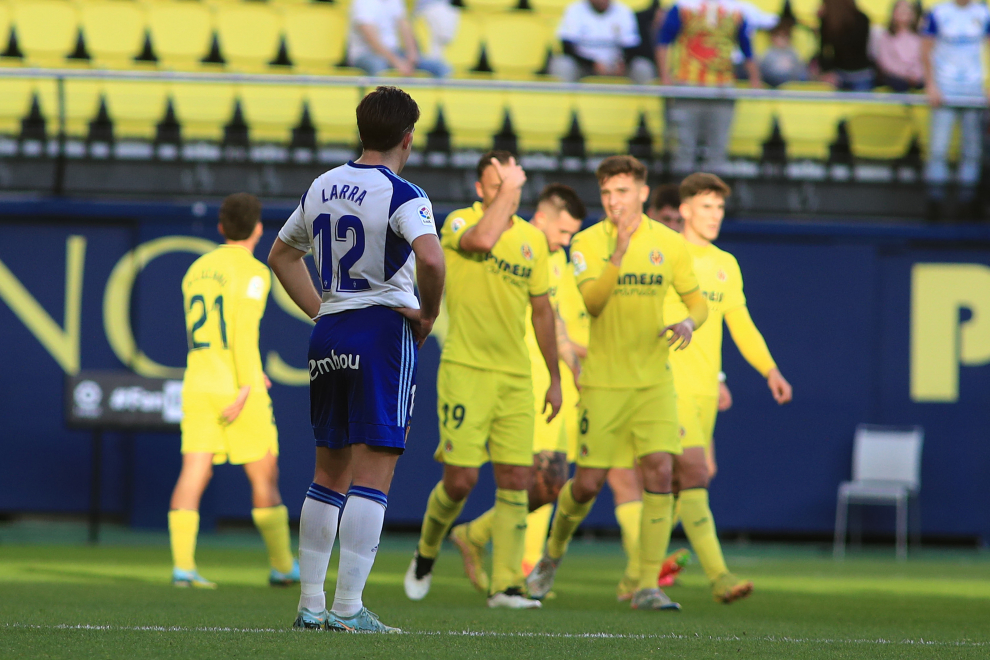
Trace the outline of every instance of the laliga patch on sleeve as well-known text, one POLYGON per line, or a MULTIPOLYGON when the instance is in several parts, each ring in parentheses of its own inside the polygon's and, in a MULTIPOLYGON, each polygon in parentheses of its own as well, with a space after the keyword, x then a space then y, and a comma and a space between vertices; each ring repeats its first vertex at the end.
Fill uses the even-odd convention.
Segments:
POLYGON ((418 213, 424 225, 433 225, 433 217, 430 208, 426 205, 421 205, 418 210, 418 213))
POLYGON ((462 228, 463 228, 465 224, 465 220, 460 217, 456 217, 451 220, 451 228, 454 233, 458 232, 462 228))
POLYGON ((264 279, 259 276, 253 276, 248 284, 246 293, 247 297, 256 300, 261 300, 265 289, 264 279))
POLYGON ((574 275, 578 276, 588 268, 584 257, 581 252, 572 252, 571 258, 574 268, 574 275))

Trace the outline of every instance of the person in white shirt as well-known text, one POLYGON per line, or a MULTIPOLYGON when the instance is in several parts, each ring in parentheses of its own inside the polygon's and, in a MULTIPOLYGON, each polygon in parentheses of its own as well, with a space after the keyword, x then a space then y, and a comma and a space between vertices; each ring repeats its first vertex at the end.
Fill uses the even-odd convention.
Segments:
POLYGON ((424 48, 425 55, 431 59, 443 60, 443 50, 456 36, 460 21, 460 10, 452 5, 450 0, 417 0, 415 8, 415 15, 422 18, 428 27, 430 34, 429 42, 424 48))
POLYGON ((388 69, 394 69, 404 76, 411 76, 415 70, 423 70, 436 77, 446 77, 450 72, 450 67, 442 60, 420 56, 407 14, 404 0, 357 0, 351 6, 347 59, 348 65, 362 69, 370 75, 378 75, 388 69))
POLYGON ((958 184, 957 202, 962 209, 969 207, 973 215, 978 213, 977 193, 982 155, 982 115, 985 109, 976 107, 951 107, 954 100, 985 97, 981 46, 990 35, 990 9, 984 4, 968 0, 954 0, 935 5, 926 16, 921 31, 923 39, 922 57, 925 73, 925 89, 932 109, 926 177, 929 188, 929 216, 939 216, 946 196, 946 186, 950 179, 947 158, 954 125, 959 120, 961 131, 961 156, 957 174, 958 184))
POLYGON ((641 40, 635 16, 629 7, 614 0, 579 0, 567 7, 557 33, 562 45, 563 53, 552 58, 550 65, 550 74, 567 82, 576 82, 579 78, 593 75, 604 76, 627 76, 637 83, 644 83, 656 78, 656 68, 650 59, 635 55, 634 51, 640 45, 641 40))

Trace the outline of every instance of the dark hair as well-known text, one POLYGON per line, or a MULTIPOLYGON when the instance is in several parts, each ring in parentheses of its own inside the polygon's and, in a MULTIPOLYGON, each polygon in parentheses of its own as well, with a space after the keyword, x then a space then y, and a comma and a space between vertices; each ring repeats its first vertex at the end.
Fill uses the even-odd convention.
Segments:
POLYGON ((491 161, 494 157, 500 164, 508 164, 510 159, 516 157, 512 153, 506 150, 489 150, 482 155, 478 162, 476 170, 477 180, 481 180, 484 170, 491 165, 491 161))
POLYGON ((244 240, 250 237, 261 218, 262 205, 256 196, 248 193, 235 193, 226 197, 221 204, 219 212, 219 218, 223 234, 226 239, 236 241, 244 240))
MULTIPOLYGON (((918 25, 923 12, 919 2, 911 2, 911 0, 903 0, 907 3, 914 13, 915 20, 909 27, 910 31, 916 33, 918 32, 918 25)), ((889 34, 894 35, 896 34, 896 28, 894 20, 894 10, 901 0, 896 0, 891 7, 891 15, 887 26, 889 34)))
POLYGON ((365 96, 357 106, 356 113, 358 130, 363 149, 371 151, 386 152, 400 144, 405 134, 411 132, 420 116, 419 106, 409 94, 398 88, 390 86, 379 86, 376 90, 365 96))
POLYGON ((698 172, 690 175, 681 182, 679 189, 680 198, 682 202, 699 194, 711 192, 725 198, 731 194, 731 189, 721 178, 714 174, 698 172))
POLYGON ((675 209, 679 208, 681 201, 678 185, 669 183, 660 185, 654 189, 649 201, 648 208, 658 210, 668 206, 672 207, 675 209))
POLYGON ((585 205, 572 187, 559 183, 551 183, 544 187, 538 198, 537 206, 546 202, 550 204, 559 211, 566 210, 569 215, 579 221, 583 221, 587 213, 585 205))
POLYGON ((646 166, 633 156, 627 155, 618 155, 606 158, 601 162, 596 170, 596 175, 599 185, 603 184, 606 180, 614 176, 624 174, 630 174, 635 180, 645 183, 647 176, 647 170, 646 166))

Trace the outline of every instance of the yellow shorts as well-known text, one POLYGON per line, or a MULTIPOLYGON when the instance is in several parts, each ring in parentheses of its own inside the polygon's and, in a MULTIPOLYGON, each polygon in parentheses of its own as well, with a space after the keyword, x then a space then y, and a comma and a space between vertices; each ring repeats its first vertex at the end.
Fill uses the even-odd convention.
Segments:
POLYGON ((633 467, 637 458, 654 453, 663 452, 678 455, 682 453, 676 409, 676 397, 672 381, 642 389, 611 389, 588 387, 582 389, 579 416, 579 432, 577 465, 590 468, 633 467))
POLYGON ((693 447, 701 447, 708 451, 711 445, 718 408, 718 396, 683 395, 678 397, 677 404, 677 411, 680 428, 681 443, 684 448, 693 447))
POLYGON ((220 413, 236 399, 236 393, 222 394, 194 392, 183 393, 183 418, 181 424, 181 453, 213 453, 213 464, 229 463, 239 465, 254 462, 261 459, 269 452, 276 457, 279 453, 277 432, 270 399, 267 395, 250 394, 241 413, 233 423, 227 424, 220 420, 220 413))
POLYGON ((549 424, 546 419, 550 412, 549 407, 544 413, 543 408, 546 394, 550 381, 549 373, 540 355, 540 361, 533 360, 532 367, 535 420, 533 454, 545 451, 566 453, 568 449, 566 422, 566 414, 569 405, 571 410, 576 414, 576 408, 577 396, 570 370, 561 360, 559 365, 562 381, 562 392, 564 396, 561 409, 556 417, 549 424), (571 389, 575 392, 568 402, 568 381, 571 389))
POLYGON ((441 362, 437 379, 437 401, 440 430, 440 443, 434 455, 435 459, 446 464, 462 467, 479 467, 490 461, 501 464, 528 466, 533 464, 533 441, 535 420, 532 382, 530 377, 480 369, 450 362, 441 362))
POLYGON ((568 368, 562 367, 561 375, 562 381, 563 404, 560 413, 564 421, 566 448, 568 462, 574 462, 577 455, 577 441, 579 433, 579 402, 580 396, 574 381, 572 372, 568 368))

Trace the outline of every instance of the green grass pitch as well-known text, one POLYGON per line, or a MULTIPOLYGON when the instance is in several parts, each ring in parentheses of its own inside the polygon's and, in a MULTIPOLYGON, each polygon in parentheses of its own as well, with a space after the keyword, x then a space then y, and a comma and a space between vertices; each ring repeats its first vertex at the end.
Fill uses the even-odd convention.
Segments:
MULTIPOLYGON (((925 552, 905 563, 894 562, 892 552, 868 550, 835 564, 823 547, 729 546, 726 554, 737 573, 754 579, 757 588, 751 599, 727 606, 713 603, 699 567, 689 566, 680 584, 667 592, 685 607, 682 613, 635 612, 615 601, 614 590, 624 562, 617 542, 576 540, 560 571, 554 597, 536 612, 489 611, 461 574, 459 555, 448 545, 437 564, 432 593, 420 604, 406 600, 400 583, 414 546, 412 537, 392 536, 384 540, 364 600, 388 624, 402 627, 407 634, 382 636, 292 632, 298 590, 268 588, 265 556, 256 537, 242 534, 236 543, 217 541, 227 535, 204 536, 198 556, 201 572, 221 585, 217 591, 182 590, 171 588, 167 539, 162 535, 92 547, 68 544, 12 543, 0 533, 0 652, 1 658, 184 658, 274 659, 279 658, 540 658, 902 658, 990 658, 990 557, 980 552, 925 552)), ((336 552, 327 585, 332 595, 336 552)))

